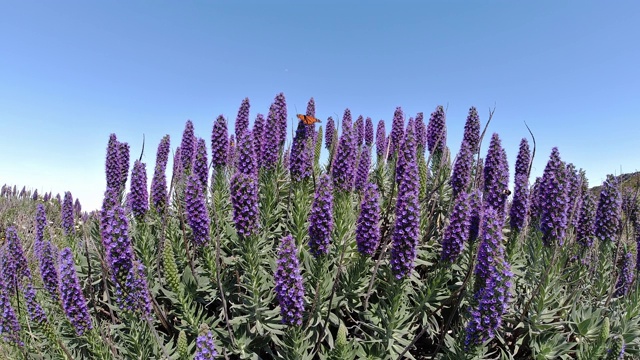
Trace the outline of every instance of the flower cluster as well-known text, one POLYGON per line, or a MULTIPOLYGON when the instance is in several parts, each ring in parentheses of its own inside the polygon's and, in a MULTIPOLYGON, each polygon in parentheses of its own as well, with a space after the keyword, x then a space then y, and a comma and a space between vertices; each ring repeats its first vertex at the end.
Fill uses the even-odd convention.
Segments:
POLYGON ((194 245, 199 248, 204 245, 209 241, 210 221, 209 214, 206 205, 204 192, 198 179, 194 174, 188 177, 185 194, 186 212, 187 222, 192 230, 194 245))
POLYGON ((602 241, 609 241, 616 242, 619 229, 621 225, 621 202, 622 202, 617 180, 612 175, 608 175, 602 186, 602 188, 599 201, 597 206, 595 218, 595 236, 602 241))
POLYGON ((333 221, 333 189, 331 180, 327 174, 320 177, 318 186, 316 190, 314 199, 309 216, 309 246, 311 254, 316 258, 323 255, 328 254, 334 224, 333 221))
POLYGON ((132 171, 131 180, 131 193, 130 197, 131 203, 131 208, 134 216, 138 218, 143 218, 149 208, 148 203, 147 178, 146 165, 139 160, 136 160, 132 171))
POLYGON ((77 276, 73 259, 73 255, 70 248, 64 248, 60 254, 60 290, 62 306, 67 317, 75 329, 77 335, 80 336, 93 327, 91 318, 88 311, 87 302, 81 290, 79 281, 77 276))
POLYGON ((545 168, 540 185, 538 200, 540 203, 540 229, 543 234, 543 241, 549 246, 553 240, 557 241, 559 245, 563 245, 567 223, 567 215, 568 201, 566 189, 565 171, 563 162, 561 161, 558 149, 554 146, 549 160, 545 168))
MULTIPOLYGON (((263 114, 257 114, 255 121, 254 119, 254 124, 253 128, 252 133, 254 144, 254 153, 257 155, 262 153, 263 136, 264 132, 265 120, 263 114)), ((256 164, 258 168, 261 166, 261 156, 256 159, 256 164)))
POLYGON ((151 185, 151 202, 156 210, 159 212, 163 212, 166 207, 168 196, 166 178, 165 174, 170 150, 170 139, 169 135, 165 135, 161 140, 157 150, 156 163, 151 185))
POLYGON ((619 261, 619 271, 618 280, 616 285, 615 296, 623 296, 629 293, 634 278, 635 260, 633 254, 628 251, 622 254, 622 257, 619 261))
POLYGON ((460 192, 455 199, 449 222, 442 238, 442 249, 441 260, 447 262, 455 262, 462 252, 465 243, 469 237, 470 221, 470 216, 469 197, 466 192, 460 192))
POLYGON ((58 258, 57 249, 50 241, 44 241, 41 245, 38 257, 39 261, 39 267, 44 287, 54 301, 58 301, 59 295, 58 291, 59 289, 58 273, 56 267, 56 259, 58 258))
MULTIPOLYGON (((7 285, 20 284, 23 278, 31 278, 31 274, 22 246, 21 241, 14 226, 11 226, 6 229, 6 250, 3 254, 3 264, 2 268, 3 272, 0 276, 4 276, 5 282, 7 285)), ((9 286, 6 291, 11 295, 15 294, 15 286, 9 286)))
POLYGON ((259 191, 257 178, 253 175, 238 171, 232 176, 230 187, 233 210, 233 217, 236 229, 239 234, 246 237, 256 233, 259 226, 259 191))
POLYGON ((191 170, 195 153, 196 140, 194 132, 194 128, 193 124, 191 120, 187 120, 183 134, 182 141, 180 146, 181 150, 181 163, 183 172, 187 173, 191 170))
POLYGON ((118 148, 119 155, 120 177, 120 189, 125 189, 125 187, 128 176, 130 161, 130 149, 128 143, 119 143, 119 150, 118 148))
POLYGON ((326 127, 325 138, 325 148, 329 150, 330 150, 334 140, 335 130, 335 123, 332 117, 329 117, 327 121, 326 127))
POLYGON ((380 239, 380 230, 379 226, 380 218, 380 212, 379 201, 380 195, 377 186, 373 183, 366 183, 363 188, 363 195, 356 230, 356 242, 359 253, 364 256, 372 256, 378 247, 380 239))
POLYGON ((194 356, 194 360, 211 360, 215 358, 218 354, 215 349, 215 345, 214 341, 213 334, 206 325, 202 325, 199 330, 199 335, 196 340, 196 351, 194 356))
POLYGON ((401 107, 397 107, 395 111, 392 124, 392 128, 390 136, 390 144, 389 155, 397 153, 400 149, 401 143, 404 136, 404 118, 403 113, 401 107))
POLYGON ((197 177, 199 179, 203 189, 207 189, 208 181, 208 158, 207 154, 206 143, 204 139, 198 138, 197 142, 196 153, 194 160, 193 172, 197 177))
POLYGON ((212 132, 211 145, 211 156, 212 166, 215 168, 224 167, 227 163, 227 155, 229 143, 228 142, 228 138, 227 123, 225 118, 221 115, 217 117, 217 118, 214 124, 212 132))
POLYGON ((467 143, 474 154, 478 153, 479 149, 478 149, 480 141, 480 120, 477 111, 475 107, 471 107, 469 110, 468 116, 465 123, 463 137, 463 141, 467 143))
POLYGON ((227 157, 227 161, 226 163, 231 167, 235 166, 236 154, 236 142, 235 135, 231 134, 229 138, 228 144, 227 157))
POLYGON ((450 184, 452 189, 452 193, 454 197, 458 194, 466 191, 471 180, 473 161, 473 155, 472 150, 469 144, 463 140, 460 150, 455 160, 452 173, 450 180, 450 184))
POLYGON ((282 317, 282 323, 290 325, 302 325, 302 317, 304 310, 304 290, 299 261, 298 254, 294 239, 291 235, 287 235, 282 239, 278 248, 277 267, 274 277, 276 298, 280 306, 280 313, 282 317))
POLYGON ((415 118, 415 125, 416 141, 419 152, 423 153, 426 148, 427 140, 427 133, 426 126, 424 122, 424 114, 420 111, 415 118))
POLYGON ((360 115, 356 120, 353 126, 354 127, 355 135, 356 147, 358 148, 363 145, 364 139, 364 120, 363 116, 360 115))
POLYGON ((11 343, 17 346, 23 346, 24 344, 20 339, 20 332, 21 328, 14 309, 10 301, 8 288, 3 276, 0 276, 0 312, 3 314, 0 317, 0 334, 3 340, 11 343))
POLYGON ((369 172, 371 164, 371 151, 370 147, 365 145, 362 149, 358 161, 357 170, 354 183, 356 191, 362 191, 365 185, 368 181, 369 172))
POLYGON ((238 136, 238 155, 236 159, 236 171, 241 172, 245 174, 252 175, 257 175, 258 171, 257 164, 256 154, 255 150, 253 132, 251 131, 245 131, 244 133, 238 136))
POLYGON ((294 137, 290 155, 290 164, 289 162, 291 178, 294 181, 301 181, 310 178, 312 173, 312 152, 311 152, 309 139, 312 134, 309 128, 300 120, 294 137))
POLYGON ((365 121, 365 133, 364 137, 365 145, 369 147, 373 145, 374 138, 373 123, 371 118, 367 117, 365 121))
POLYGON ((350 191, 353 189, 355 173, 355 160, 357 155, 353 138, 352 130, 350 126, 346 127, 344 125, 347 121, 345 115, 345 121, 343 124, 343 132, 340 138, 337 151, 336 156, 332 164, 332 176, 335 187, 342 191, 350 191))
POLYGON ((261 162, 261 166, 267 169, 274 169, 278 161, 280 145, 279 138, 279 132, 278 127, 280 126, 273 104, 269 111, 263 137, 261 162))
POLYGON ((71 235, 75 233, 75 226, 73 206, 73 201, 72 194, 67 191, 64 196, 64 200, 63 200, 61 213, 62 215, 62 227, 64 231, 65 235, 71 235))
POLYGON ((385 154, 387 149, 387 139, 386 135, 385 124, 383 120, 379 120, 377 127, 376 136, 376 153, 378 158, 382 158, 385 154))
POLYGON ((287 114, 286 101, 285 97, 283 93, 279 93, 275 98, 273 104, 272 103, 273 115, 276 120, 277 127, 271 128, 269 130, 274 130, 277 134, 277 138, 278 140, 277 145, 282 146, 285 141, 287 133, 287 114))
POLYGON ((593 194, 589 191, 585 191, 582 196, 583 196, 579 217, 578 225, 576 229, 576 241, 585 247, 592 247, 595 234, 595 200, 593 194))
POLYGON ((504 216, 509 180, 509 173, 506 152, 502 147, 500 139, 497 133, 493 133, 484 166, 484 199, 485 207, 491 207, 495 209, 499 215, 504 216))
POLYGON ((47 318, 45 313, 41 306, 37 303, 36 296, 36 292, 32 285, 31 281, 27 281, 23 287, 23 292, 30 320, 36 323, 42 324, 46 322, 47 318))
POLYGON ((242 102, 238 111, 235 124, 235 132, 236 136, 238 136, 248 129, 249 125, 249 116, 250 106, 249 99, 245 98, 242 102))
POLYGON ((36 208, 35 229, 35 242, 34 246, 36 251, 36 255, 40 254, 41 245, 44 240, 44 232, 47 221, 46 216, 45 209, 43 204, 37 204, 36 208))
POLYGON ((442 106, 438 106, 431 116, 427 126, 427 147, 430 153, 435 154, 443 154, 446 144, 446 139, 447 135, 446 130, 446 118, 444 109, 442 106))

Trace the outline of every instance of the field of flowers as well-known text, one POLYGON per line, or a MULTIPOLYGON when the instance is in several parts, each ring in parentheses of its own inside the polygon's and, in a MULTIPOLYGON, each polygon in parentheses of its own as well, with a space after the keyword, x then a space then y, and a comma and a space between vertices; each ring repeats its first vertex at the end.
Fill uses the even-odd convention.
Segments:
MULTIPOLYGON (((391 129, 361 116, 354 121, 348 108, 341 119, 328 118, 320 124, 298 123, 291 144, 286 139, 289 118, 284 95, 278 93, 266 116, 258 114, 250 127, 249 99, 243 101, 234 122, 219 116, 212 125, 210 142, 198 136, 191 121, 187 121, 179 146, 173 149, 168 134, 160 141, 150 185, 144 162, 130 159, 129 146, 112 133, 106 147, 106 189, 101 210, 87 213, 68 191, 62 196, 3 185, 0 200, 0 312, 0 359, 640 359, 640 293, 636 280, 640 216, 637 188, 622 187, 617 177, 609 176, 596 194, 590 189, 584 172, 562 160, 558 148, 552 150, 542 176, 530 182, 530 169, 536 146, 523 137, 514 166, 510 166, 499 135, 486 132, 492 116, 482 125, 476 108, 470 108, 457 156, 447 146, 446 113, 439 105, 426 120, 421 112, 407 120, 400 107, 395 110, 391 129), (167 173, 168 157, 173 156, 173 170, 167 173)), ((315 118, 315 103, 311 98, 305 114, 315 118)))

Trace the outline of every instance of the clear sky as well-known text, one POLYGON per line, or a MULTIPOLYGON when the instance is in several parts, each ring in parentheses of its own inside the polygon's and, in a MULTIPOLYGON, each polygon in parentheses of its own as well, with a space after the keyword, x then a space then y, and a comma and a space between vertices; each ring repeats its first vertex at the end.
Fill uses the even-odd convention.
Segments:
POLYGON ((592 185, 600 183, 607 173, 633 172, 639 169, 640 99, 640 2, 567 1, 339 1, 115 1, 0 1, 0 182, 56 193, 70 190, 86 209, 99 208, 105 187, 104 158, 110 132, 131 145, 132 159, 139 158, 144 137, 147 141, 143 157, 151 176, 157 146, 163 134, 171 134, 172 149, 179 143, 186 119, 193 120, 197 135, 209 140, 214 119, 224 113, 232 125, 243 97, 250 97, 252 122, 257 113, 266 114, 276 93, 285 93, 290 117, 305 110, 309 97, 316 99, 318 117, 324 120, 350 108, 355 117, 360 114, 390 123, 396 106, 401 106, 407 118, 421 111, 428 115, 440 104, 447 106, 448 144, 455 155, 458 150, 468 107, 476 105, 485 124, 490 107, 497 106, 489 131, 500 133, 512 170, 520 139, 528 135, 524 122, 534 131, 538 146, 532 176, 540 176, 553 146, 558 146, 563 159, 585 169, 592 185))

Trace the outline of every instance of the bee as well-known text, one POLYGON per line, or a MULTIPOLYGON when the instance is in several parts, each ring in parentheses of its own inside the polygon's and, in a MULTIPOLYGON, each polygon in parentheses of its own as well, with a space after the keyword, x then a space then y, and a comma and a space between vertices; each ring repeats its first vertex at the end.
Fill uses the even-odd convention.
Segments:
POLYGON ((506 196, 512 195, 510 194, 512 193, 509 189, 505 189, 504 191, 503 189, 503 194, 506 196))

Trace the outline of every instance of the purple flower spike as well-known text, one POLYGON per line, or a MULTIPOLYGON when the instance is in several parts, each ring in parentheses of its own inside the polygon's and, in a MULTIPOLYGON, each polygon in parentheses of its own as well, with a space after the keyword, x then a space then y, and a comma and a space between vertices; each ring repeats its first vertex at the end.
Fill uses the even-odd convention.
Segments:
POLYGON ((541 208, 540 229, 543 234, 543 240, 546 245, 551 245, 552 241, 556 240, 559 245, 563 245, 567 223, 567 216, 568 202, 566 184, 564 163, 561 161, 558 149, 554 147, 549 160, 545 168, 540 185, 539 199, 541 208))
POLYGON ((121 175, 120 182, 120 188, 124 190, 126 185, 129 170, 130 162, 130 148, 128 143, 119 143, 119 163, 121 175))
POLYGON ((231 135, 229 139, 229 145, 227 153, 228 158, 227 159, 227 164, 232 167, 235 163, 236 157, 236 140, 234 135, 231 135))
POLYGON ((527 174, 516 174, 514 189, 514 195, 512 204, 510 210, 510 225, 512 230, 520 232, 524 229, 526 224, 528 211, 529 190, 527 174))
POLYGON ((608 175, 602 186, 599 200, 596 211, 596 222, 595 233, 596 237, 602 241, 607 241, 616 242, 621 223, 621 207, 622 201, 620 192, 618 188, 618 181, 612 175, 608 175))
POLYGON ((369 147, 372 147, 374 139, 374 135, 373 124, 371 117, 367 117, 365 123, 365 145, 369 147))
POLYGON ((624 296, 628 294, 630 290, 634 277, 634 270, 635 266, 633 253, 629 252, 622 253, 622 257, 619 266, 619 270, 618 281, 616 285, 615 296, 624 296))
MULTIPOLYGON (((264 133, 265 120, 263 114, 257 114, 254 124, 253 131, 252 131, 254 142, 254 151, 256 155, 262 154, 262 148, 264 133)), ((261 157, 257 157, 257 165, 259 169, 261 166, 261 157)))
POLYGON ((304 289, 297 249, 293 238, 290 234, 282 238, 278 249, 277 268, 274 275, 276 298, 280 306, 280 313, 282 317, 282 323, 289 325, 302 325, 302 318, 304 310, 304 289))
POLYGON ((77 335, 81 336, 88 330, 93 328, 92 321, 87 308, 87 302, 81 290, 79 281, 77 276, 73 259, 73 255, 70 248, 64 248, 60 254, 60 274, 61 278, 60 287, 62 306, 68 319, 75 329, 77 335))
POLYGON ((64 198, 62 206, 62 227, 64 231, 65 235, 73 235, 75 232, 75 227, 73 207, 73 200, 71 192, 65 192, 64 198))
POLYGON ((207 189, 208 185, 208 158, 207 154, 206 143, 204 139, 198 138, 197 142, 196 155, 195 155, 193 171, 200 181, 203 189, 207 189))
POLYGON ((363 196, 360 208, 360 212, 357 223, 356 234, 356 241, 359 253, 364 256, 372 256, 378 247, 380 239, 380 230, 379 226, 380 218, 380 212, 379 201, 380 195, 376 184, 370 183, 366 183, 363 190, 363 196))
POLYGON ((461 192, 455 199, 448 226, 446 227, 442 241, 442 250, 441 259, 446 262, 455 262, 462 252, 464 244, 469 237, 470 221, 470 215, 469 198, 466 192, 461 192))
POLYGON ((24 254, 20 239, 16 231, 15 227, 11 226, 6 229, 6 250, 3 254, 2 265, 3 272, 0 276, 4 276, 4 280, 8 287, 6 290, 10 296, 14 295, 16 290, 15 284, 20 284, 23 278, 31 278, 31 274, 28 265, 27 260, 24 254))
POLYGON ((274 169, 278 161, 280 147, 279 132, 278 127, 280 126, 273 103, 268 115, 266 126, 264 130, 262 149, 261 166, 268 170, 274 169))
POLYGON ((213 334, 207 327, 207 331, 201 331, 200 335, 196 338, 196 352, 194 356, 194 360, 210 360, 215 358, 218 354, 215 348, 213 334))
POLYGON ((455 160, 451 177, 450 182, 452 189, 452 193, 454 197, 462 192, 466 192, 471 181, 472 168, 473 164, 473 155, 472 150, 469 144, 463 140, 460 150, 455 160))
POLYGON ((139 160, 135 160, 132 172, 131 181, 131 192, 130 196, 131 204, 131 209, 135 217, 140 218, 144 217, 144 216, 148 210, 148 201, 147 180, 146 165, 139 160))
POLYGON ((595 212, 596 206, 593 194, 589 191, 585 191, 583 195, 578 224, 576 231, 576 239, 583 247, 592 247, 595 235, 595 212))
POLYGON ((320 177, 318 186, 315 193, 315 197, 311 209, 309 217, 309 245, 311 254, 316 258, 323 255, 328 254, 334 224, 333 221, 333 189, 330 177, 326 173, 320 177))
POLYGON ((438 106, 434 112, 431 115, 427 128, 427 146, 430 153, 435 154, 442 154, 445 148, 447 135, 446 130, 446 115, 442 106, 438 106))
POLYGON ((41 246, 44 240, 44 232, 47 221, 46 216, 45 209, 43 204, 37 204, 36 211, 36 215, 35 238, 35 242, 34 246, 36 251, 36 255, 39 255, 40 253, 41 246))
POLYGON ((355 180, 355 187, 356 191, 362 191, 368 181, 369 172, 371 164, 371 148, 365 145, 362 149, 359 157, 356 175, 355 180))
POLYGON ((229 145, 228 140, 227 124, 225 119, 221 114, 216 120, 214 124, 212 132, 211 149, 211 153, 212 165, 214 168, 218 168, 226 166, 227 162, 227 154, 229 145))
POLYGON ((59 300, 59 287, 58 274, 56 265, 58 256, 56 247, 49 240, 42 243, 40 250, 39 258, 40 272, 45 290, 46 290, 54 301, 59 300))
MULTIPOLYGON (((20 332, 21 328, 14 310, 11 304, 9 296, 10 295, 5 282, 4 278, 0 275, 0 311, 2 312, 2 316, 0 316, 0 334, 3 340, 21 347, 25 344, 20 339, 20 332)), ((12 287, 10 284, 8 288, 12 287)))
POLYGON ((308 150, 311 145, 309 138, 311 132, 310 128, 301 121, 299 121, 295 136, 293 140, 290 156, 290 169, 291 179, 294 181, 301 181, 310 178, 312 174, 312 153, 308 150))
POLYGON ((196 140, 194 132, 194 128, 193 124, 191 120, 187 120, 183 134, 182 141, 180 146, 181 150, 181 164, 183 168, 183 172, 187 173, 191 170, 195 153, 196 140))
POLYGON ((203 246, 209 241, 210 227, 210 219, 205 200, 204 192, 198 179, 192 174, 188 179, 185 194, 186 211, 187 222, 191 228, 193 233, 193 242, 197 249, 203 246))
POLYGON ((130 270, 127 285, 128 289, 127 300, 127 309, 133 311, 137 311, 146 317, 151 318, 152 311, 151 298, 146 277, 145 268, 138 260, 134 261, 130 270))
POLYGON ((332 165, 331 172, 334 185, 338 190, 345 191, 351 191, 354 185, 355 171, 355 160, 357 156, 353 136, 353 131, 350 126, 344 126, 343 122, 343 132, 340 138, 336 155, 332 165))
POLYGON ((246 131, 241 135, 239 135, 238 140, 238 153, 236 165, 236 171, 249 175, 257 176, 258 171, 257 164, 257 160, 255 150, 255 143, 252 131, 246 131))
MULTIPOLYGON (((342 127, 342 131, 344 134, 347 130, 351 131, 353 130, 352 117, 350 109, 346 108, 343 115, 342 127)), ((353 133, 352 136, 354 136, 353 133)))
POLYGON ((42 307, 38 303, 36 299, 36 292, 29 280, 23 285, 23 292, 30 320, 33 322, 41 324, 47 322, 47 318, 42 307))
POLYGON ((412 151, 412 153, 406 155, 398 154, 396 165, 396 182, 399 183, 401 178, 402 178, 405 167, 406 159, 411 157, 415 158, 416 154, 415 143, 410 147, 405 147, 404 145, 405 139, 410 137, 415 140, 415 123, 413 118, 410 118, 406 129, 405 138, 401 140, 403 144, 401 146, 398 150, 398 152, 405 152, 412 151))
POLYGON ((360 115, 354 124, 356 146, 359 147, 363 144, 364 138, 364 118, 360 115))
POLYGON ((252 174, 248 174, 237 171, 231 179, 230 189, 231 193, 231 199, 233 207, 233 216, 236 230, 239 235, 246 237, 257 233, 259 226, 259 193, 258 182, 256 176, 252 174))
POLYGON ((327 121, 326 127, 325 140, 325 148, 329 150, 330 150, 332 145, 334 141, 335 129, 335 123, 332 117, 329 117, 327 121))
POLYGON ((392 237, 393 239, 393 246, 391 252, 391 264, 392 270, 397 279, 401 279, 407 276, 413 268, 416 255, 416 248, 419 241, 419 225, 420 215, 419 192, 419 177, 418 168, 416 162, 416 144, 411 132, 405 139, 402 151, 398 153, 398 157, 404 157, 404 169, 401 176, 398 180, 398 193, 396 207, 396 219, 392 237))
POLYGON ((484 197, 485 207, 489 206, 495 208, 499 215, 504 216, 509 180, 509 173, 506 153, 501 146, 501 142, 497 133, 494 133, 492 137, 484 166, 484 197))
POLYGON ((240 136, 244 131, 248 130, 249 124, 249 116, 250 106, 249 99, 245 98, 242 102, 237 115, 235 125, 235 132, 236 136, 240 136))
POLYGON ((277 129, 278 142, 278 146, 282 146, 285 141, 287 133, 287 114, 286 101, 285 97, 283 93, 279 93, 275 98, 272 106, 274 115, 276 119, 277 127, 272 129, 277 129))
POLYGON ((398 152, 400 148, 402 141, 403 136, 404 138, 404 120, 403 113, 401 107, 397 107, 394 113, 392 128, 390 136, 390 151, 389 149, 390 154, 394 154, 398 152))
POLYGON ((379 120, 378 125, 377 123, 376 142, 376 153, 378 157, 379 158, 381 158, 385 155, 387 146, 387 141, 385 129, 385 124, 383 120, 379 120))
POLYGON ((468 115, 464 128, 463 141, 467 143, 472 151, 473 154, 477 154, 479 152, 480 132, 480 120, 477 111, 475 107, 470 107, 468 115))
POLYGON ((416 141, 419 151, 424 152, 424 149, 426 149, 427 139, 427 135, 426 126, 424 122, 424 114, 421 112, 419 112, 416 117, 415 122, 416 141))
POLYGON ((156 210, 159 212, 164 212, 168 199, 166 176, 165 174, 170 150, 170 139, 169 135, 165 135, 162 139, 158 147, 154 174, 151 185, 151 202, 156 210))
POLYGON ((315 117, 316 110, 315 101, 313 97, 311 97, 309 101, 308 101, 306 113, 307 116, 315 117))
POLYGON ((483 195, 481 190, 477 189, 471 193, 470 198, 470 210, 471 208, 470 218, 469 242, 474 242, 477 238, 479 234, 479 229, 482 218, 482 213, 483 195))

